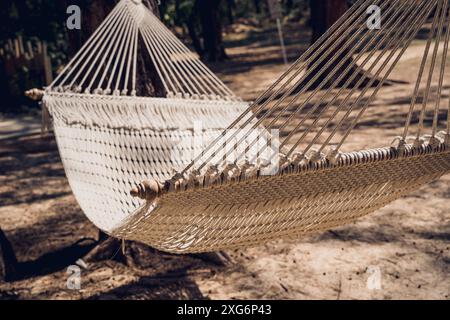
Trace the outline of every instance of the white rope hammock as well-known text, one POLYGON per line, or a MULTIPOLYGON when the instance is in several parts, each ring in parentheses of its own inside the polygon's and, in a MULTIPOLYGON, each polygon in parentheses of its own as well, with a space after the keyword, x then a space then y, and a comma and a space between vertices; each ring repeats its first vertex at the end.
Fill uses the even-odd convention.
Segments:
POLYGON ((449 108, 441 109, 450 34, 448 0, 360 0, 249 107, 244 105, 138 1, 123 0, 45 93, 44 101, 52 117, 58 144, 68 178, 75 195, 86 215, 101 229, 118 238, 136 240, 169 252, 200 252, 254 245, 273 239, 298 236, 348 223, 389 203, 450 171, 450 131, 449 108), (406 51, 430 15, 434 15, 402 135, 396 138, 397 146, 348 153, 340 151, 346 140, 360 122, 406 51), (139 43, 143 45, 166 92, 153 92, 158 98, 144 97, 152 90, 139 83, 139 43), (366 26, 366 9, 372 5, 378 5, 383 15, 382 29, 372 30, 366 26), (193 134, 207 134, 207 147, 191 143, 193 134), (425 131, 430 111, 432 120, 429 134, 425 131), (202 121, 203 130, 195 131, 195 121, 202 121), (445 129, 439 120, 444 111, 446 118, 445 129), (135 182, 150 179, 133 189, 135 182), (435 91, 432 77, 438 77, 435 91))
POLYGON ((89 219, 102 230, 110 232, 119 225, 144 202, 129 196, 129 190, 139 181, 150 178, 159 179, 169 179, 178 170, 182 170, 204 146, 191 143, 196 138, 203 139, 205 144, 214 138, 249 106, 237 97, 186 47, 139 0, 121 0, 86 43, 47 89, 43 98, 44 106, 52 116, 55 134, 67 177, 78 202, 89 219), (148 67, 154 68, 152 76, 157 83, 164 88, 164 92, 157 92, 142 75, 148 67))
POLYGON ((221 100, 240 101, 200 60, 197 55, 193 53, 178 40, 151 11, 146 8, 140 0, 121 0, 91 37, 49 87, 49 91, 108 95, 137 96, 137 77, 142 70, 138 70, 138 53, 141 45, 145 47, 165 90, 165 96, 169 98, 193 98, 211 100, 221 100))
POLYGON ((345 224, 373 211, 435 179, 450 172, 450 102, 443 111, 441 106, 450 33, 448 0, 360 0, 284 74, 224 131, 215 139, 182 171, 169 180, 144 182, 131 191, 132 195, 146 199, 146 204, 138 210, 120 227, 113 231, 113 236, 140 241, 169 252, 200 252, 255 245, 274 239, 292 237, 345 224), (434 16, 414 90, 402 135, 396 138, 397 146, 353 152, 340 152, 341 148, 353 130, 362 119, 402 57, 431 14, 434 16), (366 24, 366 11, 369 5, 378 5, 383 15, 382 30, 370 30, 366 24), (278 145, 268 161, 261 161, 257 156, 272 150, 274 137, 266 133, 278 130, 288 133, 280 137, 278 145), (263 124, 269 131, 255 136, 253 131, 263 124), (426 117, 431 117, 430 133, 425 131, 426 117), (441 115, 445 115, 445 128, 439 120, 441 115), (413 122, 417 122, 415 133, 411 136, 413 122), (432 86, 435 74, 438 78, 436 88, 432 86), (421 100, 417 117, 415 115, 420 95, 421 100), (268 170, 275 162, 276 172, 268 170))

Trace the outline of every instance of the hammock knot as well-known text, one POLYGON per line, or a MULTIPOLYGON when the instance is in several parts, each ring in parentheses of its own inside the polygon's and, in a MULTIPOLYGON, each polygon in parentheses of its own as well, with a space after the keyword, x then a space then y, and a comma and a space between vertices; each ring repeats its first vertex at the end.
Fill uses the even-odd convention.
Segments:
POLYGON ((300 166, 306 162, 307 160, 306 156, 302 153, 300 152, 296 152, 298 153, 294 153, 290 160, 291 164, 292 165, 294 170, 299 170, 300 166))
POLYGON ((325 155, 321 152, 317 150, 312 150, 309 154, 308 156, 310 164, 311 163, 316 163, 324 159, 325 157, 325 155))
POLYGON ((280 153, 278 156, 279 158, 279 172, 282 173, 286 171, 289 171, 290 163, 290 162, 287 156, 283 154, 280 153))
POLYGON ((237 180, 240 176, 241 175, 241 171, 239 167, 236 164, 232 163, 228 163, 222 171, 222 181, 225 182, 233 181, 237 180))
POLYGON ((446 133, 444 139, 444 144, 448 147, 450 147, 450 132, 448 133, 446 133))
POLYGON ((435 136, 431 136, 428 143, 433 149, 437 149, 442 142, 439 138, 435 136))
POLYGON ((413 147, 417 149, 422 148, 425 142, 426 141, 422 138, 416 138, 413 144, 413 147))
POLYGON ((185 186, 185 180, 184 176, 180 173, 177 173, 168 181, 169 187, 168 189, 171 191, 177 191, 184 190, 185 186))
POLYGON ((342 156, 342 153, 336 148, 331 148, 328 153, 327 152, 326 159, 333 165, 335 165, 337 163, 338 163, 342 156))
POLYGON ((198 187, 201 185, 203 185, 203 181, 204 177, 201 175, 200 171, 196 170, 192 170, 189 174, 186 182, 188 187, 198 187))
POLYGON ((152 181, 144 181, 138 185, 130 191, 131 196, 140 198, 144 200, 150 201, 150 202, 155 200, 156 198, 162 194, 164 188, 160 183, 155 180, 150 180, 152 181))
POLYGON ((220 177, 220 175, 218 167, 216 165, 212 165, 208 167, 205 173, 204 185, 207 186, 214 184, 220 177))
POLYGON ((242 164, 240 168, 241 174, 241 180, 244 180, 253 178, 258 176, 258 168, 254 165, 247 161, 245 161, 243 165, 242 164))
POLYGON ((406 147, 407 143, 405 138, 401 136, 396 136, 398 137, 395 137, 391 144, 392 145, 394 145, 397 141, 398 143, 396 147, 397 151, 398 151, 400 156, 401 156, 405 155, 406 151, 406 147))

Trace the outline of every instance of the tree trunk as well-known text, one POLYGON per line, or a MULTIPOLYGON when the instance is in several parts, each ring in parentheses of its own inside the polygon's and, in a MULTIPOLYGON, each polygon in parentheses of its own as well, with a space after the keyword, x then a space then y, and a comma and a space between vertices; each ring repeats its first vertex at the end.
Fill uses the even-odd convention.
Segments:
POLYGON ((312 40, 312 44, 318 39, 347 11, 348 7, 346 0, 310 0, 311 14, 311 22, 313 31, 312 40))
POLYGON ((236 7, 236 5, 235 0, 227 0, 227 10, 228 20, 229 24, 233 24, 234 22, 234 11, 236 7))
MULTIPOLYGON (((335 49, 311 72, 311 76, 306 79, 299 87, 303 87, 315 74, 315 70, 322 73, 312 85, 311 89, 317 88, 328 75, 333 74, 326 83, 324 89, 334 85, 340 87, 344 85, 350 75, 357 73, 358 74, 351 83, 350 86, 355 86, 362 76, 364 78, 359 85, 359 87, 365 87, 371 79, 370 77, 366 77, 357 70, 355 66, 350 68, 350 71, 346 72, 345 76, 341 77, 343 73, 353 62, 352 58, 347 56, 348 50, 338 53, 340 48, 335 49), (325 71, 324 66, 330 59, 334 59, 335 63, 331 64, 325 71), (333 72, 333 71, 337 63, 343 62, 339 70, 333 72)), ((310 0, 312 35, 312 41, 314 44, 348 9, 347 0, 310 0)), ((379 80, 375 79, 372 86, 376 86, 379 84, 379 80)), ((316 60, 315 60, 310 64, 313 64, 316 60)))
POLYGON ((18 262, 12 246, 10 242, 2 230, 0 228, 0 281, 2 280, 9 281, 13 280, 17 278, 18 270, 18 262))
MULTIPOLYGON (((81 8, 82 18, 81 30, 68 30, 69 40, 69 50, 72 57, 75 54, 104 20, 109 13, 120 0, 73 0, 71 1, 64 1, 64 7, 73 4, 77 5, 81 8)), ((143 96, 164 97, 166 94, 164 87, 150 58, 141 39, 140 38, 138 47, 142 49, 138 52, 138 68, 139 72, 137 76, 136 88, 138 96, 143 96)), ((143 3, 149 8, 159 17, 159 12, 156 0, 143 0, 143 3)))
POLYGON ((189 34, 190 37, 192 41, 192 45, 197 53, 199 54, 197 55, 203 56, 204 51, 196 28, 197 22, 197 13, 198 3, 196 2, 193 9, 190 14, 187 22, 187 26, 189 34))
POLYGON ((286 0, 285 7, 287 11, 288 12, 293 9, 293 4, 294 6, 293 0, 286 0))
POLYGON ((261 13, 261 9, 260 0, 253 0, 254 4, 255 10, 257 14, 261 13))
POLYGON ((202 27, 203 47, 203 58, 206 60, 211 62, 222 61, 227 58, 222 40, 222 28, 220 16, 220 8, 221 0, 197 0, 197 6, 195 7, 199 12, 200 22, 202 27))

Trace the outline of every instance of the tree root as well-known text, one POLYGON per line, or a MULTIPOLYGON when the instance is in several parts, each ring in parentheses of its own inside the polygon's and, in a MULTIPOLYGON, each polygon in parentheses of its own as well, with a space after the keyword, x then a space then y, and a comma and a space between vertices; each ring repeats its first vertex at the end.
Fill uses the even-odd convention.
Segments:
MULTIPOLYGON (((0 279, 9 282, 21 280, 37 276, 48 274, 62 270, 68 266, 76 263, 80 259, 87 264, 109 260, 112 260, 133 268, 141 269, 153 266, 154 263, 164 263, 165 259, 173 259, 175 255, 167 253, 161 252, 146 245, 132 241, 123 241, 109 237, 101 231, 99 234, 99 239, 84 238, 67 247, 45 254, 35 260, 20 262, 15 255, 13 247, 3 231, 0 228, 0 279)), ((213 252, 209 253, 193 254, 187 256, 218 267, 225 267, 232 264, 231 258, 224 252, 213 252)))

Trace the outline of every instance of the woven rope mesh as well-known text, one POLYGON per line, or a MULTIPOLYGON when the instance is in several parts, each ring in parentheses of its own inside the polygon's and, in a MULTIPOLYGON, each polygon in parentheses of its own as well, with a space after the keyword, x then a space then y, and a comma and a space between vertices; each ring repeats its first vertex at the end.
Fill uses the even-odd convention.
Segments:
POLYGON ((68 180, 75 196, 85 214, 97 227, 109 233, 124 222, 144 201, 130 197, 129 191, 137 183, 145 179, 168 180, 176 171, 180 171, 214 138, 249 106, 242 102, 201 62, 198 56, 191 52, 139 1, 121 0, 97 30, 45 92, 44 105, 52 117, 55 135, 68 180), (156 75, 165 88, 164 97, 154 98, 138 95, 143 92, 139 87, 139 55, 145 55, 153 63, 156 75))
POLYGON ((348 223, 389 203, 450 171, 450 120, 446 109, 446 128, 440 128, 439 114, 443 112, 439 103, 444 94, 444 78, 450 35, 448 25, 449 5, 447 0, 360 0, 315 44, 308 50, 250 106, 243 103, 192 54, 138 1, 122 0, 91 39, 46 92, 44 103, 52 116, 59 149, 71 187, 84 212, 101 229, 119 238, 141 241, 162 250, 179 253, 211 251, 260 244, 268 240, 298 236, 348 223), (386 82, 406 50, 429 17, 432 21, 409 112, 405 117, 405 126, 396 146, 342 154, 340 149, 386 82), (136 81, 137 51, 140 44, 147 52, 164 87, 165 98, 140 97, 136 81), (378 5, 384 10, 385 29, 369 31, 364 19, 368 6, 378 5), (130 189, 138 183, 150 179, 158 180, 158 191, 142 189, 147 200, 130 197, 130 189), (281 137, 280 149, 261 161, 260 157, 276 138, 273 129, 288 129, 288 135, 281 137), (277 171, 266 175, 261 172, 272 163, 275 155, 277 171), (202 135, 204 144, 191 143, 197 133, 202 135), (411 124, 417 121, 417 131, 410 138, 411 124), (437 92, 430 86, 437 77, 437 92), (426 123, 431 123, 430 133, 426 132, 426 123), (419 109, 418 120, 411 117, 419 109), (196 132, 196 122, 203 126, 196 132))
POLYGON ((395 150, 389 148, 349 154, 344 155, 339 165, 328 169, 325 163, 322 168, 311 168, 300 173, 259 178, 239 183, 227 183, 211 187, 170 193, 159 198, 156 203, 147 203, 124 225, 113 233, 118 237, 141 241, 162 250, 180 253, 203 252, 258 245, 274 239, 295 238, 308 233, 325 230, 351 222, 386 205, 450 171, 450 151, 442 147, 439 153, 431 152, 424 154, 399 157, 395 150))

